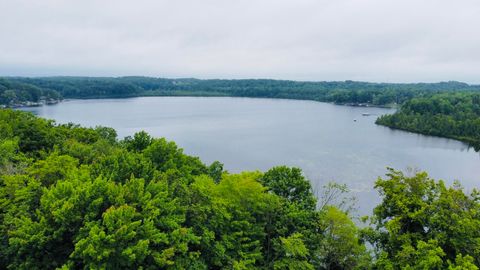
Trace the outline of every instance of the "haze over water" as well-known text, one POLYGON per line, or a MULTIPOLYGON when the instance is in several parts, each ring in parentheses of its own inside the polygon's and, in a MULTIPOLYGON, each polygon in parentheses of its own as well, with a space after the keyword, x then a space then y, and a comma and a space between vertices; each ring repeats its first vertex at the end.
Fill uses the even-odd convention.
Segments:
POLYGON ((329 181, 334 181, 347 184, 359 199, 360 214, 368 214, 379 199, 373 188, 374 181, 385 174, 387 166, 403 170, 410 168, 428 171, 431 177, 444 180, 450 184, 457 178, 468 189, 480 186, 480 155, 463 143, 454 140, 420 135, 391 129, 374 124, 376 117, 381 114, 392 113, 392 109, 341 106, 311 101, 239 98, 163 97, 144 97, 123 99, 73 100, 50 106, 23 108, 45 118, 54 119, 61 123, 73 122, 85 126, 103 125, 116 128, 120 139, 143 129, 155 137, 164 137, 177 143, 188 154, 198 156, 207 164, 219 159, 228 171, 237 172, 248 170, 265 170, 278 165, 298 166, 304 171, 316 190, 329 181), (362 112, 372 114, 362 117, 362 112))

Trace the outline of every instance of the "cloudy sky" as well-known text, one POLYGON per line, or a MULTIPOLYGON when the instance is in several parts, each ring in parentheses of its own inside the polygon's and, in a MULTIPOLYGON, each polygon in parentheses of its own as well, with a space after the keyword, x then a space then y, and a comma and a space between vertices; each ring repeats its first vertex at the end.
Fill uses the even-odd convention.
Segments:
POLYGON ((476 0, 238 0, 150 0, 125 1, 121 0, 0 0, 0 75, 42 76, 49 75, 73 75, 106 76, 139 75, 167 77, 229 78, 266 78, 308 80, 351 80, 395 82, 423 82, 454 80, 480 84, 480 2, 476 0))

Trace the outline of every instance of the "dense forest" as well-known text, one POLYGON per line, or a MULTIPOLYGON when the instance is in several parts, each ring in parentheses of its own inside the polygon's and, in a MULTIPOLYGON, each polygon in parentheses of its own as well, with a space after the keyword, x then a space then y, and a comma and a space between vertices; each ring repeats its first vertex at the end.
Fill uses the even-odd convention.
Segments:
POLYGON ((0 105, 20 105, 39 104, 40 102, 47 103, 57 101, 61 99, 61 95, 57 91, 50 89, 36 86, 32 84, 24 83, 19 81, 0 78, 0 105))
POLYGON ((207 165, 197 158, 185 155, 175 143, 140 132, 119 140, 114 129, 103 127, 85 128, 72 124, 57 124, 25 112, 0 109, 0 268, 5 269, 450 269, 479 269, 480 263, 480 193, 475 190, 468 194, 457 183, 451 187, 430 178, 423 172, 410 175, 391 169, 374 184, 382 200, 370 217, 361 218, 365 225, 359 228, 344 197, 347 187, 334 183, 327 184, 318 197, 314 196, 310 183, 298 168, 275 167, 265 172, 246 172, 235 174, 225 171, 220 161, 207 165))
POLYGON ((376 123, 394 128, 430 135, 452 138, 466 142, 473 146, 478 151, 480 148, 480 93, 446 93, 425 97, 417 97, 405 102, 397 112, 391 115, 385 115, 378 118, 376 123))
MULTIPOLYGON (((170 79, 146 77, 120 77, 116 78, 88 77, 52 77, 36 78, 10 77, 2 79, 4 82, 31 87, 49 92, 57 93, 64 98, 110 98, 144 96, 222 96, 276 98, 311 100, 356 105, 394 106, 412 98, 443 92, 480 90, 480 86, 456 82, 403 84, 383 83, 373 83, 350 81, 324 82, 309 82, 259 79, 229 80, 213 79, 209 80, 189 79, 170 79)), ((0 100, 0 104, 13 104, 11 99, 0 100)), ((0 87, 0 96, 3 90, 0 87)))

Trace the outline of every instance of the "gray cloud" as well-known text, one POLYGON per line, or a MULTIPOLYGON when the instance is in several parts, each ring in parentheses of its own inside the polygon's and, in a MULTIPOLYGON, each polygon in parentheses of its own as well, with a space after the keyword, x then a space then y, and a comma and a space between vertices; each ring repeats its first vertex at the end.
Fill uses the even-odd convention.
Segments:
POLYGON ((457 80, 480 84, 480 3, 476 0, 449 1, 445 0, 327 0, 202 0, 153 1, 93 0, 74 1, 70 0, 0 0, 0 75, 80 75, 103 76, 140 75, 171 77, 230 78, 268 78, 310 80, 355 80, 400 82, 457 80))

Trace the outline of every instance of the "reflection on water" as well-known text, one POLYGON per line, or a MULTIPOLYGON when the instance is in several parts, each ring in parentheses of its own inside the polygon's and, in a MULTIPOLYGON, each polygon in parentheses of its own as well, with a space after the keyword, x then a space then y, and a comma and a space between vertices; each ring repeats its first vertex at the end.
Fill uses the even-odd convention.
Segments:
POLYGON ((474 151, 473 147, 472 147, 467 144, 463 143, 459 143, 458 141, 449 139, 439 138, 441 140, 432 140, 432 136, 427 136, 420 134, 410 132, 406 131, 398 130, 384 127, 389 130, 393 137, 400 133, 409 133, 415 136, 416 142, 417 147, 433 148, 432 147, 463 151, 474 151))
POLYGON ((465 144, 454 140, 420 135, 375 125, 376 116, 394 112, 389 109, 341 106, 309 101, 237 98, 161 97, 91 100, 72 100, 55 105, 25 109, 44 117, 54 119, 61 123, 72 122, 88 126, 104 125, 115 128, 121 138, 144 129, 154 136, 174 140, 189 154, 199 156, 207 163, 218 160, 224 163, 227 170, 234 172, 245 170, 264 170, 277 165, 297 166, 302 168, 316 189, 331 180, 347 184, 358 195, 361 214, 368 213, 378 201, 378 197, 372 189, 374 180, 385 174, 387 166, 399 169, 415 168, 428 171, 432 177, 444 179, 449 183, 458 178, 468 188, 478 187, 480 179, 480 156, 465 144))

